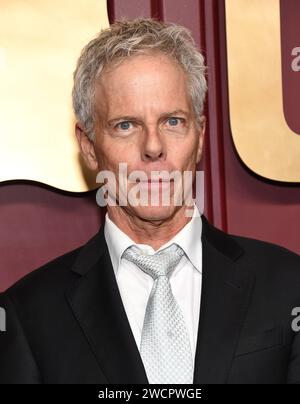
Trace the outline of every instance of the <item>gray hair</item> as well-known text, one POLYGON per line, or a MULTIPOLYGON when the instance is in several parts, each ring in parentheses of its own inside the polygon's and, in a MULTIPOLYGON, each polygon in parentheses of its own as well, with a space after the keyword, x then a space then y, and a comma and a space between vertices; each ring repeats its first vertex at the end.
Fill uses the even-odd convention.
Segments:
POLYGON ((151 19, 137 18, 139 19, 118 21, 102 31, 84 47, 78 60, 76 69, 74 73, 74 83, 72 93, 73 106, 76 117, 83 126, 90 139, 94 141, 94 99, 96 82, 105 68, 114 63, 123 61, 128 57, 153 52, 159 52, 171 57, 177 61, 187 75, 190 95, 196 117, 199 118, 203 110, 204 101, 207 88, 205 74, 206 70, 203 57, 196 47, 190 31, 183 27, 172 23, 165 23, 151 19))

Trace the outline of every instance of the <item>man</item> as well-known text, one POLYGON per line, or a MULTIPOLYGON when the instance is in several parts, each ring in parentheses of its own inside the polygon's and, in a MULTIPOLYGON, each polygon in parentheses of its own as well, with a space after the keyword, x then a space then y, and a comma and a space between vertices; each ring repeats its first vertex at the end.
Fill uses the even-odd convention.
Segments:
POLYGON ((76 133, 82 154, 88 167, 97 172, 105 170, 117 178, 116 193, 108 187, 108 195, 115 196, 117 203, 108 205, 105 224, 87 244, 58 258, 32 273, 1 295, 0 306, 6 309, 7 331, 0 333, 0 382, 8 383, 300 383, 300 336, 294 325, 292 311, 300 305, 300 257, 282 248, 259 241, 228 235, 210 225, 204 216, 199 217, 196 205, 190 218, 187 203, 175 204, 176 181, 153 181, 152 172, 191 172, 195 178, 196 163, 201 159, 206 120, 202 114, 206 85, 203 58, 194 45, 189 33, 182 27, 144 19, 116 23, 101 33, 83 49, 74 76, 73 103, 77 118, 76 133), (137 184, 130 180, 130 174, 137 171, 147 174, 138 182, 140 195, 158 194, 159 204, 133 203, 128 196, 137 184), (119 164, 125 162, 128 175, 125 179, 128 203, 120 204, 122 191, 119 164), (170 204, 161 203, 168 184, 170 204))

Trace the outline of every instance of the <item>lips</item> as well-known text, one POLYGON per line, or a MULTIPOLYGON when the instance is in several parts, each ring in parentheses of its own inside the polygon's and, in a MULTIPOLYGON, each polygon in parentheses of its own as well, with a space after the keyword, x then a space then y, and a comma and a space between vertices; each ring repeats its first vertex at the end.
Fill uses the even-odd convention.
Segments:
POLYGON ((173 181, 174 180, 151 180, 151 179, 147 181, 141 181, 139 184, 140 188, 142 189, 146 189, 154 191, 157 190, 157 191, 161 190, 166 190, 171 189, 171 188, 173 181))
POLYGON ((170 185, 175 181, 172 179, 168 180, 160 179, 158 180, 148 179, 148 181, 140 181, 139 184, 143 186, 150 186, 161 185, 163 186, 170 185))
POLYGON ((149 184, 156 183, 168 183, 172 181, 172 178, 171 180, 165 179, 166 180, 162 179, 157 179, 159 180, 152 179, 148 179, 148 181, 140 181, 146 183, 148 182, 149 184))

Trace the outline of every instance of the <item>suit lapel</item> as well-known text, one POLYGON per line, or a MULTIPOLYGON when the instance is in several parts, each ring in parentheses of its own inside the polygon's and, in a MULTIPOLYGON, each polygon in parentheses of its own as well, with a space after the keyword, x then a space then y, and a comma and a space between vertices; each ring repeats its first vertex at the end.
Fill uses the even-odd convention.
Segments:
POLYGON ((103 373, 109 383, 132 384, 144 384, 148 383, 144 368, 126 314, 121 298, 106 245, 102 227, 99 232, 82 250, 72 270, 80 275, 76 285, 67 293, 67 297, 77 319, 88 340, 103 373))
POLYGON ((203 259, 201 306, 195 362, 194 384, 226 383, 247 309, 252 290, 253 280, 247 269, 242 266, 240 258, 244 253, 238 243, 229 236, 211 226, 202 215, 203 228, 202 237, 203 259))

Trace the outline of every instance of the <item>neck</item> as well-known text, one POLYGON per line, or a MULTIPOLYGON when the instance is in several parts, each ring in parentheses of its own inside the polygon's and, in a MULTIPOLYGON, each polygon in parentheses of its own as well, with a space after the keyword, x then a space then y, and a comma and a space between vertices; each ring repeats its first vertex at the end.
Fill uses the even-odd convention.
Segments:
POLYGON ((183 206, 176 210, 165 219, 145 219, 135 215, 131 212, 126 210, 122 207, 118 206, 109 206, 107 210, 109 218, 126 234, 137 244, 148 244, 155 250, 159 249, 159 248, 175 236, 191 219, 191 217, 186 215, 187 206, 183 206))

